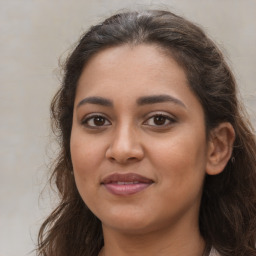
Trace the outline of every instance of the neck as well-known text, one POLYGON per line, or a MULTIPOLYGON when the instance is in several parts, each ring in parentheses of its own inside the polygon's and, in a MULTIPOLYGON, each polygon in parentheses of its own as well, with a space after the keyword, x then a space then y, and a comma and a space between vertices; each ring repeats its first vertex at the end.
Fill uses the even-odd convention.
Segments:
POLYGON ((104 240, 105 245, 100 256, 111 256, 115 255, 124 256, 156 256, 154 255, 163 256, 180 256, 185 255, 196 256, 203 255, 205 243, 197 227, 189 227, 190 229, 185 230, 183 229, 175 230, 175 227, 166 228, 165 230, 158 230, 146 233, 130 233, 120 232, 103 226, 104 240))

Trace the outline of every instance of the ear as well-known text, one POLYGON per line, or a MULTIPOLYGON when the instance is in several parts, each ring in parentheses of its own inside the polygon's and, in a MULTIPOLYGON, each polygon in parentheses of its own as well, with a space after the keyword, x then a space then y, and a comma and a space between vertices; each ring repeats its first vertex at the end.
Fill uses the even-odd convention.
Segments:
POLYGON ((221 173, 224 169, 228 162, 232 154, 234 139, 235 141, 235 132, 233 127, 229 122, 225 122, 220 124, 215 128, 214 128, 210 131, 210 135, 208 145, 206 171, 207 174, 211 175, 215 175, 221 173))

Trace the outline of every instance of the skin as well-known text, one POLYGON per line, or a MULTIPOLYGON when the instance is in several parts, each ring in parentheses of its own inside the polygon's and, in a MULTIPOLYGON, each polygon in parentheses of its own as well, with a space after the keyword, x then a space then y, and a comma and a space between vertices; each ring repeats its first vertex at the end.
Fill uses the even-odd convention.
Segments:
MULTIPOLYGON (((207 142, 204 120, 204 113, 201 105, 196 97, 190 89, 184 71, 173 58, 167 55, 155 45, 144 45, 132 46, 127 45, 106 49, 93 56, 85 67, 79 80, 74 105, 74 112, 70 146, 76 184, 82 198, 86 204, 102 223, 105 245, 102 252, 105 256, 116 255, 183 255, 198 256, 203 254, 204 242, 200 235, 198 224, 198 217, 203 183, 206 172, 219 173, 224 167, 211 168, 216 158, 216 152, 221 148, 218 138, 207 142), (123 196, 112 194, 101 183, 104 178, 113 173, 134 173, 139 174, 152 180, 153 184, 138 193, 123 196), (140 105, 138 101, 141 97, 152 96, 157 95, 169 95, 173 100, 140 105), (112 106, 88 101, 88 97, 100 97, 111 102, 112 106), (102 116, 99 120, 92 116, 102 116), (162 122, 158 123, 159 114, 162 122)), ((224 126, 220 129, 224 135, 223 146, 231 130, 224 126)), ((224 156, 228 159, 230 152, 226 152, 224 156)))

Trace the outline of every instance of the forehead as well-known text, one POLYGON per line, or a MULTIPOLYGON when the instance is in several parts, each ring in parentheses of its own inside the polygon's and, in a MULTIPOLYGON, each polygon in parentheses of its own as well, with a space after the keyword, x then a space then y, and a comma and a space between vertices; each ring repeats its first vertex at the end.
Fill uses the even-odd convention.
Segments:
MULTIPOLYGON (((135 113, 132 111, 139 111, 138 102, 142 99, 148 98, 152 96, 161 95, 169 96, 184 105, 188 115, 194 120, 200 120, 204 118, 204 112, 201 104, 190 88, 184 70, 170 55, 165 53, 154 45, 140 45, 132 47, 127 45, 116 47, 106 49, 93 56, 87 64, 84 69, 79 80, 74 103, 76 107, 89 98, 103 98, 109 102, 114 108, 115 113, 135 113)), ((151 105, 147 104, 148 108, 151 105)))
POLYGON ((102 50, 91 58, 84 68, 78 83, 78 92, 83 88, 83 91, 91 92, 99 90, 103 91, 107 91, 120 88, 124 89, 128 87, 131 90, 159 90, 162 84, 169 85, 174 87, 180 84, 188 85, 185 72, 172 57, 156 45, 141 45, 135 46, 126 45, 122 46, 114 47, 102 50))

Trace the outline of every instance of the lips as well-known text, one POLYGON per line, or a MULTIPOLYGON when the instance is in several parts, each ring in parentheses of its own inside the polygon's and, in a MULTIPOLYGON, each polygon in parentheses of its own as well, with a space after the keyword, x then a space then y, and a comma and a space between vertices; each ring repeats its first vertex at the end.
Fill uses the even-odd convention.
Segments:
POLYGON ((118 195, 129 195, 137 193, 147 188, 152 184, 153 184, 153 180, 147 178, 143 176, 133 173, 124 174, 120 174, 116 173, 108 176, 106 178, 105 177, 101 183, 107 190, 113 194, 118 195))

